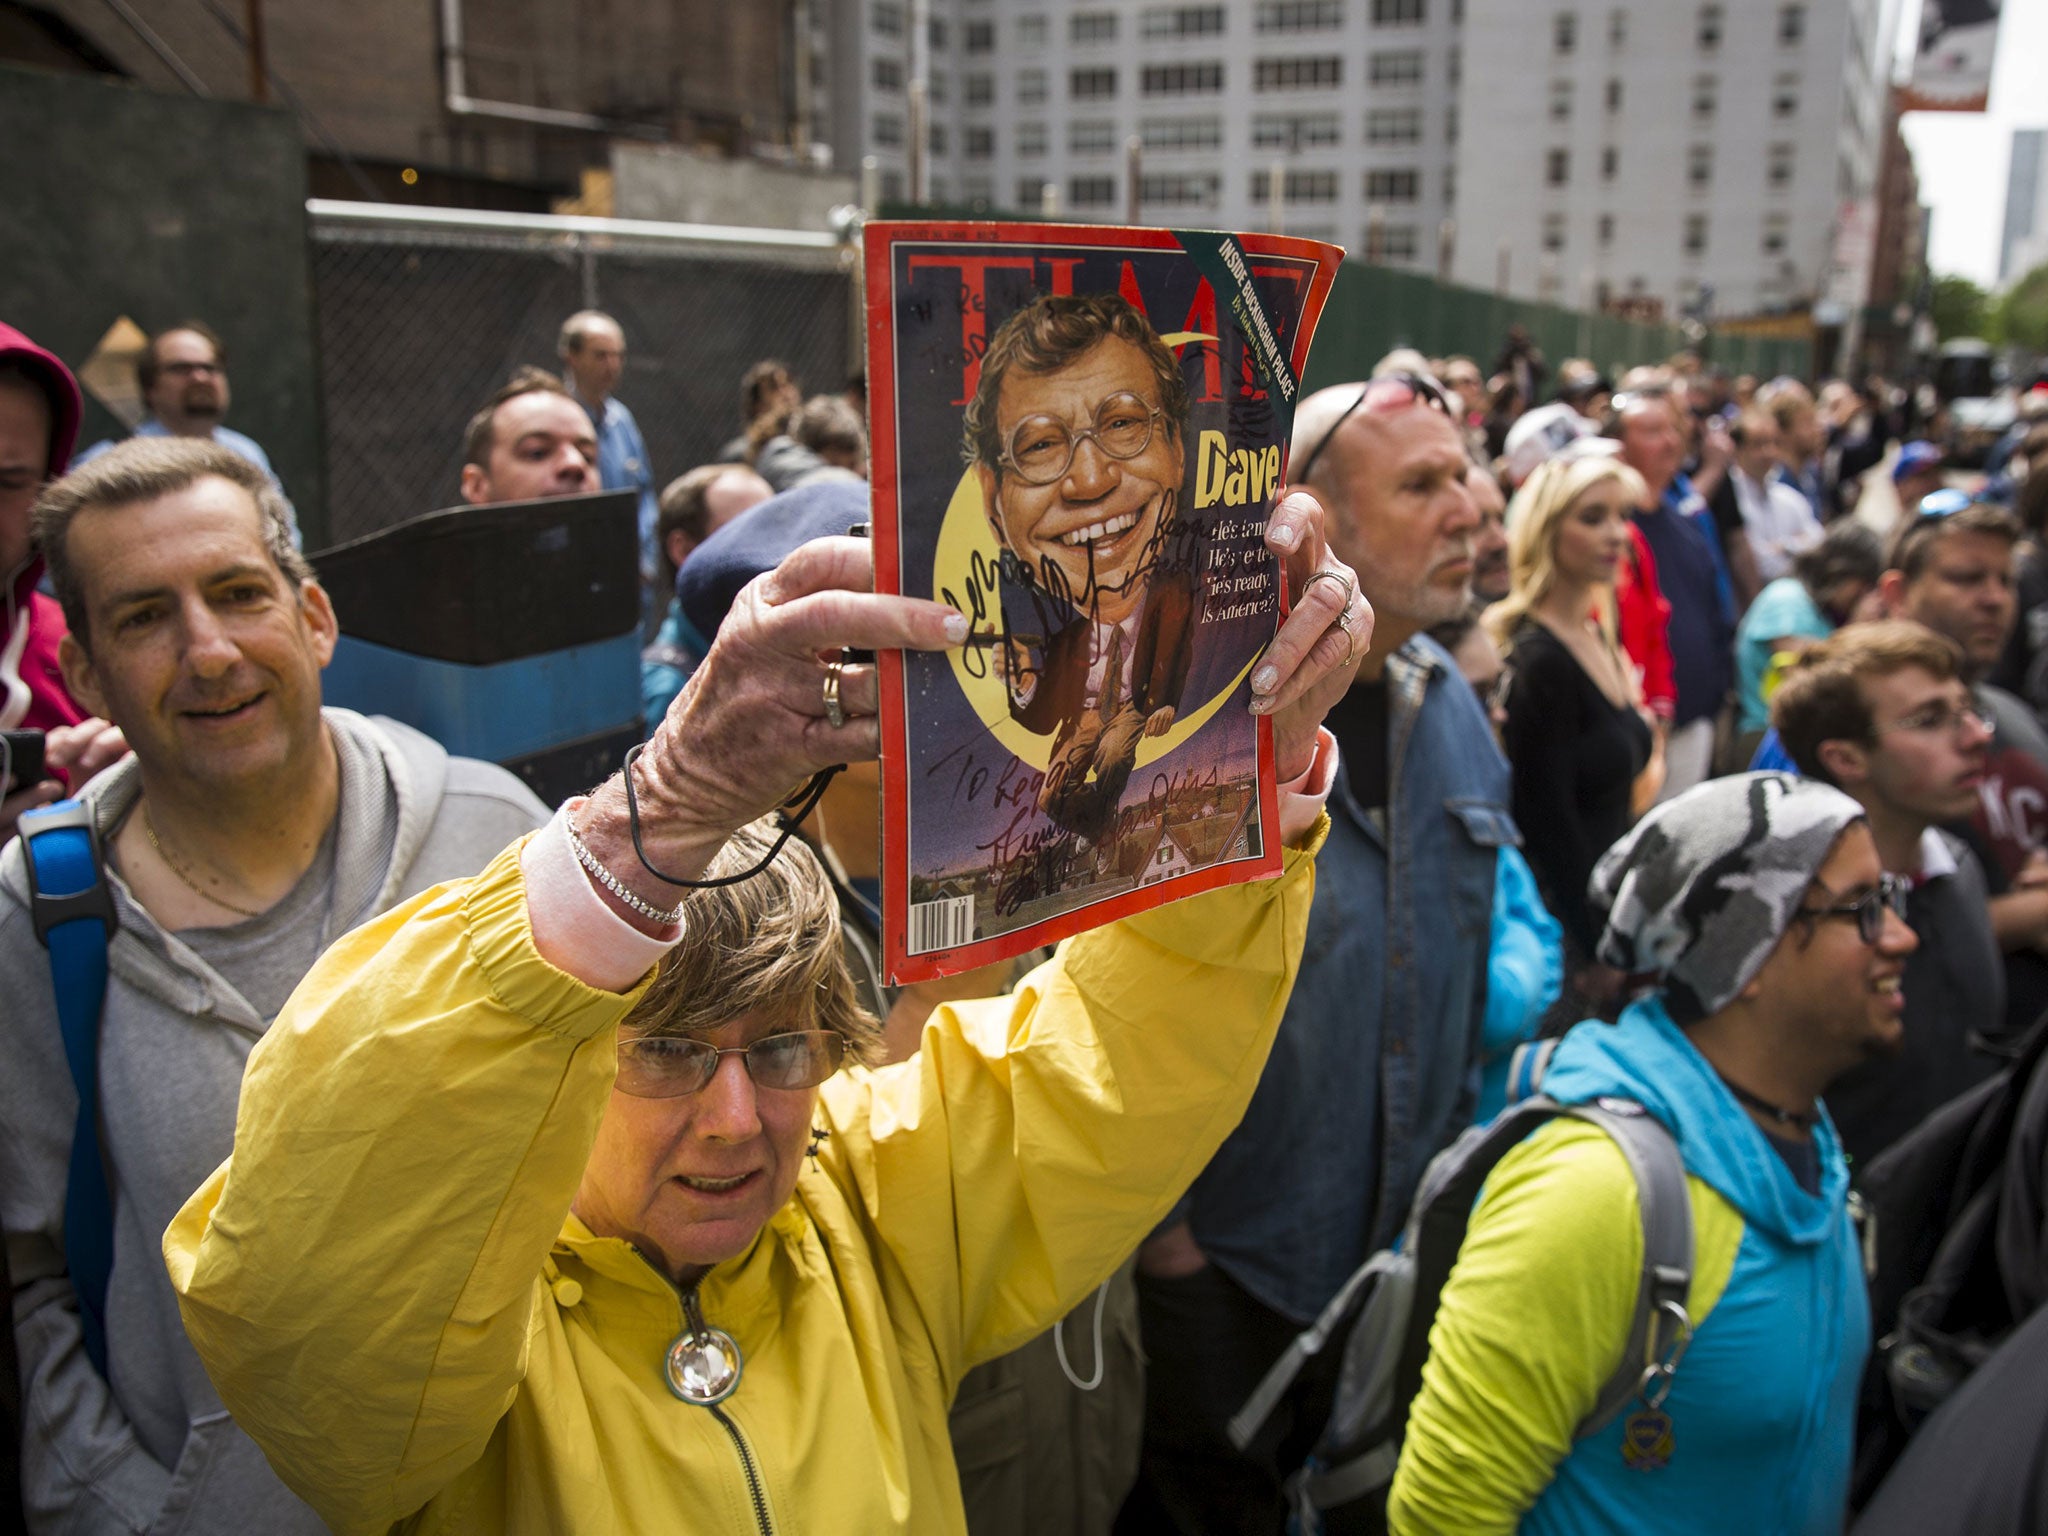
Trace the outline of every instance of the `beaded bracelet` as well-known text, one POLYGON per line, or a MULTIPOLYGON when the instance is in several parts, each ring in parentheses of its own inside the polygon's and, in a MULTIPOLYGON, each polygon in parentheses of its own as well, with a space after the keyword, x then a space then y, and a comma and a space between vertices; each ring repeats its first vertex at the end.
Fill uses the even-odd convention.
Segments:
POLYGON ((632 892, 596 858, 565 816, 563 827, 576 858, 589 874, 630 909, 649 921, 664 927, 676 925, 682 921, 684 910, 681 904, 668 911, 658 909, 632 892))

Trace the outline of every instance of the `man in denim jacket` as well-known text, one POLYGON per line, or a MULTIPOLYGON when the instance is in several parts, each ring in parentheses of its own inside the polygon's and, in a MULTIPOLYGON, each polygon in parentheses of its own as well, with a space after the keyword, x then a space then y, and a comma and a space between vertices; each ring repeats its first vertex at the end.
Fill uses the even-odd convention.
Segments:
POLYGON ((1272 1362, 1364 1259, 1395 1236, 1427 1160, 1470 1121, 1476 1096, 1497 851, 1520 840, 1509 813, 1509 776, 1480 705, 1445 651, 1420 631, 1457 613, 1466 601, 1479 513, 1465 482, 1466 448, 1427 381, 1390 378, 1329 388, 1302 402, 1290 462, 1329 507, 1331 545, 1358 573, 1377 620, 1352 690, 1328 715, 1342 755, 1301 971, 1272 1055, 1244 1120, 1140 1254, 1140 1313, 1149 1368, 1144 1469, 1124 1519, 1142 1529, 1272 1534, 1282 1528, 1284 1477, 1302 1462, 1327 1416, 1340 1348, 1325 1349, 1246 1455, 1232 1449, 1224 1428, 1272 1362))

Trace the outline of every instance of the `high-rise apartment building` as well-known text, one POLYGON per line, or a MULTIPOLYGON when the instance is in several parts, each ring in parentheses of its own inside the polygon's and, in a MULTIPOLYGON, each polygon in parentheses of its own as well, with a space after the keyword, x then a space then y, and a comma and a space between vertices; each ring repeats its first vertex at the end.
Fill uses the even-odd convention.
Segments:
POLYGON ((1138 142, 1137 208, 1143 223, 1268 229, 1277 221, 1288 232, 1333 239, 1397 265, 1435 266, 1440 225, 1453 209, 1462 0, 1233 0, 1200 4, 1134 0, 929 0, 928 10, 904 0, 845 0, 815 22, 830 37, 820 56, 818 119, 841 165, 865 153, 876 157, 885 200, 911 194, 911 104, 920 44, 926 49, 928 200, 937 203, 1121 220, 1129 206, 1131 140, 1138 142))
POLYGON ((2002 232, 1998 281, 2001 287, 2020 279, 2035 267, 2048 262, 2048 129, 2021 129, 2013 131, 2002 232))
POLYGON ((1646 312, 1739 314, 1811 304, 1867 285, 1890 53, 1882 0, 1642 0, 1627 4, 1561 0, 1470 0, 1463 44, 1466 131, 1459 151, 1456 278, 1489 287, 1504 275, 1510 293, 1591 307, 1625 301, 1646 312))

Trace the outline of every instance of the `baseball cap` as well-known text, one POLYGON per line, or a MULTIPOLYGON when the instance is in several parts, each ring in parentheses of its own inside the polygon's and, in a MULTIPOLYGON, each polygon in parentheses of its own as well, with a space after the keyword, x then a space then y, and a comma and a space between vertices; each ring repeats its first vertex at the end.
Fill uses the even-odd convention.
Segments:
POLYGON ((1939 445, 1923 440, 1917 440, 1903 445, 1891 472, 1895 483, 1910 475, 1941 466, 1946 458, 1939 445))
POLYGON ((1598 435, 1598 425, 1577 412, 1569 403, 1558 401, 1529 411, 1519 418, 1508 433, 1502 448, 1509 477, 1518 487, 1542 463, 1580 439, 1598 435))

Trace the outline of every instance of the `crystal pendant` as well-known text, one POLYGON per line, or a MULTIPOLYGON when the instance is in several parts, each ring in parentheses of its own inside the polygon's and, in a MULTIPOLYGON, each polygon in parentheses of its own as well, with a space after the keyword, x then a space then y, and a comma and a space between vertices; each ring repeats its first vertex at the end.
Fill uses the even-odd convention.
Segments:
POLYGON ((713 1406, 725 1400, 736 1390, 742 1371, 742 1356, 736 1341, 723 1330, 699 1324, 680 1333, 668 1350, 665 1363, 666 1380, 674 1396, 695 1406, 713 1406))

